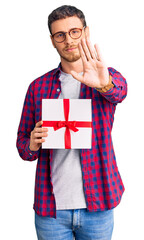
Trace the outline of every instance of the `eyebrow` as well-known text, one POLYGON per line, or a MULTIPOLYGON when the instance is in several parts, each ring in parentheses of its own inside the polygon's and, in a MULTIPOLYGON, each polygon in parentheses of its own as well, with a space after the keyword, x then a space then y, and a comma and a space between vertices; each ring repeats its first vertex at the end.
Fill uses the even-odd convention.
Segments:
POLYGON ((83 29, 85 27, 74 27, 70 29, 66 32, 67 31, 60 31, 56 32, 53 34, 52 35, 52 36, 58 33, 66 33, 70 31, 70 30, 77 29, 83 29))

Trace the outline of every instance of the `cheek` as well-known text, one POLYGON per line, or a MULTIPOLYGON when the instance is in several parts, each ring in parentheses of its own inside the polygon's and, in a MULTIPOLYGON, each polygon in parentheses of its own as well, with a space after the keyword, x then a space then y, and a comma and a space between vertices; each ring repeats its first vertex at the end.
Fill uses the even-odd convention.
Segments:
POLYGON ((56 48, 53 38, 50 36, 53 47, 56 48))
POLYGON ((59 54, 62 54, 64 47, 55 46, 56 49, 59 54))
POLYGON ((86 36, 81 36, 81 38, 76 41, 76 42, 77 47, 80 42, 81 44, 81 40, 86 36))
POLYGON ((63 48, 58 46, 56 48, 58 52, 62 52, 63 48))

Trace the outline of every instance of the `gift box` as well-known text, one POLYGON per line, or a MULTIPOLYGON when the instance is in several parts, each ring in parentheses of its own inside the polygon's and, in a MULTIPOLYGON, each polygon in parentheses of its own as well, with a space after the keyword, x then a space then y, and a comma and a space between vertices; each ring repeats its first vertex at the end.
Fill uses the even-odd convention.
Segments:
POLYGON ((43 149, 90 149, 92 142, 92 118, 91 99, 42 99, 42 115, 43 127, 48 128, 48 135, 49 136, 45 137, 45 142, 41 144, 43 149))

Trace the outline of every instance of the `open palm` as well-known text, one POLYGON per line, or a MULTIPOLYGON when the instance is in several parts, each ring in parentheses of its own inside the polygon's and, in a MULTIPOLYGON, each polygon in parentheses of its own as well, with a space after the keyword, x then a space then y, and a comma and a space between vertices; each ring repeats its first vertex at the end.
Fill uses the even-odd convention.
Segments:
POLYGON ((87 36, 86 38, 81 40, 81 43, 79 43, 79 49, 81 57, 83 64, 83 74, 82 76, 75 72, 76 71, 71 71, 71 73, 73 76, 75 78, 86 85, 90 87, 97 88, 102 88, 106 86, 108 84, 109 80, 109 73, 107 68, 104 62, 100 52, 99 48, 95 43, 94 48, 92 45, 89 38, 89 31, 87 27, 87 36))

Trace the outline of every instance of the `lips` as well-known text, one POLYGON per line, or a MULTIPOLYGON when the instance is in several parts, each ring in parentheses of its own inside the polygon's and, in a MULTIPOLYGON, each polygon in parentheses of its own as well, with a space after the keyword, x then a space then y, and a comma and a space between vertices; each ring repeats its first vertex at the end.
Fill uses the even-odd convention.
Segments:
POLYGON ((77 48, 71 48, 69 49, 65 50, 69 52, 70 52, 76 49, 77 48))
POLYGON ((75 46, 71 46, 73 47, 68 47, 64 49, 65 51, 70 52, 74 51, 74 50, 78 48, 75 46))

